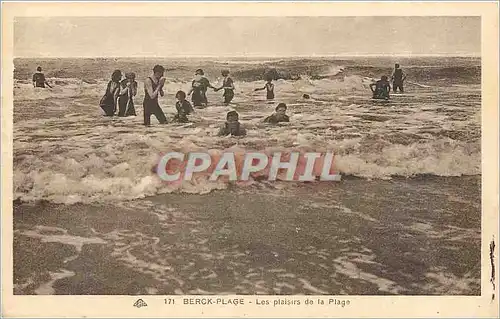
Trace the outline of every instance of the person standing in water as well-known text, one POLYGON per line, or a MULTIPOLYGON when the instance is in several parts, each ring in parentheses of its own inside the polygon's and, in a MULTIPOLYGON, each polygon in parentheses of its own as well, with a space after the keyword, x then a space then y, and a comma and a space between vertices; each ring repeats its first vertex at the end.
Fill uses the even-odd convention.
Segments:
POLYGON ((404 91, 403 87, 403 83, 406 78, 406 76, 398 63, 397 64, 396 62, 394 71, 391 78, 393 85, 393 91, 395 94, 399 88, 400 93, 403 93, 404 91))
POLYGON ((100 101, 100 106, 104 111, 106 116, 114 116, 117 106, 117 101, 120 91, 120 83, 122 76, 121 70, 115 70, 112 74, 111 79, 108 83, 105 94, 100 101))
POLYGON ((137 93, 137 89, 138 85, 135 79, 135 73, 130 72, 125 74, 125 79, 121 83, 120 87, 120 91, 118 99, 118 105, 119 111, 118 116, 122 117, 127 116, 136 116, 133 98, 137 93))
POLYGON ((42 69, 39 65, 37 68, 37 70, 33 75, 33 79, 32 79, 34 87, 45 88, 45 84, 46 85, 50 88, 52 88, 52 86, 47 82, 45 77, 43 73, 42 74, 42 69))
POLYGON ((161 124, 166 124, 167 120, 165 115, 158 103, 158 97, 159 95, 163 97, 164 95, 163 87, 166 79, 163 77, 165 70, 163 66, 159 65, 155 65, 153 69, 153 75, 145 80, 145 94, 143 103, 144 111, 144 126, 150 126, 151 115, 155 115, 158 120, 161 124))
POLYGON ((267 81, 264 87, 260 88, 257 88, 253 91, 260 91, 265 89, 267 94, 266 95, 267 100, 273 100, 275 96, 274 95, 274 85, 272 82, 272 78, 268 76, 266 81, 267 81))
POLYGON ((216 92, 220 90, 220 89, 224 89, 224 93, 223 95, 224 99, 224 103, 226 106, 229 105, 234 96, 234 89, 235 89, 233 80, 229 77, 229 72, 228 70, 224 70, 222 71, 221 72, 222 76, 224 77, 222 86, 219 88, 215 88, 214 91, 216 92))
POLYGON ((195 72, 195 78, 192 82, 192 86, 187 95, 192 95, 192 101, 194 107, 202 108, 207 106, 208 102, 207 98, 206 93, 209 88, 215 89, 210 83, 208 79, 204 75, 204 71, 201 69, 197 69, 195 72))
POLYGON ((382 76, 380 81, 379 79, 376 83, 374 83, 370 84, 370 88, 373 93, 373 99, 383 99, 387 100, 389 99, 390 91, 391 90, 389 81, 387 76, 382 76))

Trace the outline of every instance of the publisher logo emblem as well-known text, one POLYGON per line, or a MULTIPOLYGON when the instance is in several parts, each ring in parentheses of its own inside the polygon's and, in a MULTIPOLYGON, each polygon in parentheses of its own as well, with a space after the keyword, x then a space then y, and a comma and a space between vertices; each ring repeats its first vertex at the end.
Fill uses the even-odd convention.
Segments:
POLYGON ((147 305, 147 303, 141 299, 138 299, 133 305, 133 306, 139 308, 148 306, 147 305))

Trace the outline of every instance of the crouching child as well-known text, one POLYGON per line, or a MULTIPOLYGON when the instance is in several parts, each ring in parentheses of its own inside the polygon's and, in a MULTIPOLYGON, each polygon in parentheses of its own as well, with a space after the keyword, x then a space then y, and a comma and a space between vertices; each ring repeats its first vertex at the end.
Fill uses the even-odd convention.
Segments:
POLYGON ((231 111, 227 113, 226 117, 226 121, 222 127, 220 129, 218 133, 218 136, 225 136, 229 135, 236 136, 244 136, 246 135, 246 131, 239 121, 239 114, 235 111, 231 111))
POLYGON ((181 123, 185 123, 189 122, 189 120, 186 116, 194 112, 194 110, 190 103, 186 99, 186 93, 183 91, 178 91, 176 94, 176 100, 177 98, 176 107, 177 113, 174 118, 174 121, 177 122, 181 123))

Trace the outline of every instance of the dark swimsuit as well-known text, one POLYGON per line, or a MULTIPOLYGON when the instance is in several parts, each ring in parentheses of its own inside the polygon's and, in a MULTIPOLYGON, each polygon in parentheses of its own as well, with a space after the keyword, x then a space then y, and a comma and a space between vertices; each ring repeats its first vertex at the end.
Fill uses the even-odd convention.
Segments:
MULTIPOLYGON (((158 120, 161 124, 168 123, 164 113, 159 105, 158 100, 158 96, 154 99, 150 97, 146 89, 145 90, 145 94, 143 103, 144 111, 144 125, 150 125, 150 119, 151 115, 155 115, 158 120)), ((150 82, 151 80, 153 92, 159 85, 156 83, 149 77, 150 82)))
POLYGON ((404 91, 403 86, 403 73, 402 69, 395 69, 394 73, 393 90, 395 93, 399 88, 400 92, 402 92, 404 91))
POLYGON ((266 96, 268 100, 270 100, 274 99, 275 95, 274 97, 274 85, 272 84, 266 83, 267 96, 266 96))
POLYGON ((33 75, 33 82, 35 82, 35 87, 45 88, 45 77, 43 73, 40 73, 38 72, 33 75))
POLYGON ((202 106, 204 99, 204 95, 201 87, 202 85, 200 82, 200 81, 193 80, 192 83, 193 92, 192 93, 192 101, 194 106, 202 106))
POLYGON ((264 122, 274 124, 281 122, 289 122, 289 117, 286 115, 282 116, 284 117, 279 117, 275 114, 272 114, 264 120, 264 122))
POLYGON ((376 86, 375 91, 373 94, 373 99, 388 99, 389 97, 389 89, 390 91, 389 83, 387 82, 381 82, 380 80, 376 82, 376 86))
POLYGON ((189 122, 187 115, 193 112, 193 109, 191 105, 188 101, 184 100, 183 102, 177 101, 176 104, 177 113, 174 118, 174 120, 181 123, 185 123, 189 122))
POLYGON ((189 114, 193 112, 193 110, 191 104, 186 100, 185 99, 182 103, 179 101, 176 102, 176 108, 178 112, 181 112, 185 114, 189 114))
POLYGON ((104 111, 106 116, 113 116, 116 111, 116 103, 115 96, 116 90, 119 90, 120 83, 111 81, 108 83, 105 95, 101 98, 100 102, 100 106, 103 110, 104 111), (112 90, 111 88, 112 84, 116 84, 115 88, 112 90))
POLYGON ((244 136, 247 134, 246 133, 245 129, 242 128, 240 122, 236 123, 235 127, 230 127, 230 125, 226 122, 224 125, 223 129, 220 131, 219 135, 222 136, 232 135, 233 136, 244 136))
MULTIPOLYGON (((118 97, 118 105, 119 111, 118 116, 136 116, 136 114, 134 104, 133 97, 131 94, 127 93, 118 97)), ((123 80, 121 83, 121 88, 125 88, 128 82, 128 80, 123 80)), ((137 90, 137 82, 134 81, 132 84, 137 90)))
POLYGON ((193 90, 192 97, 193 106, 199 107, 200 106, 206 105, 208 102, 206 94, 206 92, 209 86, 209 81, 205 78, 203 77, 199 80, 193 80, 192 82, 192 86, 193 90))
POLYGON ((234 96, 234 90, 229 88, 224 88, 227 87, 231 87, 232 83, 233 85, 233 80, 230 78, 228 76, 226 80, 225 78, 223 82, 224 92, 223 96, 224 98, 224 102, 225 104, 229 104, 233 98, 234 96))

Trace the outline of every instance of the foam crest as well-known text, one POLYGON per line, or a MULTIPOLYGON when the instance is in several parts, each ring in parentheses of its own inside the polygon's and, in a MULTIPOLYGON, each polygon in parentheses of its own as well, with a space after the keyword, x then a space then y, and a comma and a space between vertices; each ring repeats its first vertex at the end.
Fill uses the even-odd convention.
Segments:
MULTIPOLYGON (((291 151, 331 152, 335 153, 334 166, 341 174, 361 177, 386 179, 396 176, 410 177, 425 174, 444 176, 477 175, 481 173, 480 87, 474 83, 458 86, 436 87, 411 87, 411 94, 394 95, 388 104, 373 103, 368 86, 373 80, 370 72, 364 75, 352 74, 347 65, 341 73, 339 64, 322 62, 315 71, 305 72, 298 80, 282 79, 275 81, 276 101, 266 101, 265 92, 253 90, 265 84, 253 72, 269 65, 241 66, 250 81, 236 81, 235 98, 230 106, 222 105, 222 92, 208 91, 210 106, 189 116, 192 123, 159 125, 153 117, 153 127, 145 128, 142 124, 143 75, 138 74, 139 90, 135 102, 138 117, 122 118, 103 117, 98 104, 107 84, 105 78, 93 81, 70 78, 49 78, 57 85, 51 90, 33 89, 29 81, 17 80, 14 89, 14 184, 16 197, 26 200, 43 199, 66 203, 133 199, 169 192, 205 193, 232 185, 226 181, 208 182, 208 176, 201 174, 191 181, 165 184, 151 171, 162 153, 173 150, 182 152, 238 150, 242 152, 254 151, 271 152, 276 150, 291 151), (217 132, 229 110, 237 110, 248 134, 245 138, 218 137, 217 132), (273 125, 264 124, 263 119, 272 113, 278 102, 287 103, 290 122, 273 125), (312 76, 314 72, 332 77, 319 78, 312 76), (305 93, 311 96, 308 100, 302 97, 305 93)), ((182 75, 181 67, 167 73, 166 96, 160 99, 160 104, 170 120, 175 113, 175 93, 179 90, 188 91, 190 84, 189 75, 182 75)), ((299 70, 302 63, 281 61, 275 65, 291 63, 299 70)), ((292 182, 273 183, 275 187, 288 187, 292 182)), ((262 182, 236 183, 240 187, 251 186, 262 182)))
POLYGON ((47 80, 54 88, 34 88, 32 84, 28 81, 16 80, 14 84, 14 101, 24 101, 43 100, 51 98, 67 98, 87 96, 96 97, 103 94, 106 87, 107 82, 103 81, 91 81, 87 82, 77 79, 66 78, 62 79, 56 78, 48 78, 47 80))
MULTIPOLYGON (((51 154, 51 149, 47 148, 37 156, 29 155, 19 159, 14 172, 14 185, 16 196, 26 200, 45 199, 57 202, 72 203, 81 201, 114 200, 122 200, 140 198, 157 194, 175 192, 206 193, 216 189, 224 189, 230 184, 222 178, 217 182, 208 181, 209 173, 195 175, 193 180, 170 183, 162 182, 152 170, 157 163, 161 152, 172 150, 186 153, 196 151, 209 151, 191 141, 184 140, 173 147, 168 138, 149 144, 151 148, 144 152, 137 141, 127 140, 131 147, 125 152, 119 143, 111 143, 95 151, 90 148, 65 154, 71 158, 51 154)), ((321 151, 332 150, 336 155, 334 161, 335 171, 345 174, 371 178, 389 178, 395 175, 408 177, 421 174, 430 174, 444 176, 474 175, 480 173, 480 162, 479 149, 475 150, 465 143, 442 139, 428 143, 415 143, 408 145, 382 143, 378 145, 372 144, 368 149, 359 138, 326 144, 322 150, 314 145, 324 145, 325 141, 306 134, 296 133, 294 137, 288 136, 288 140, 281 143, 293 142, 300 145, 292 148, 268 147, 262 144, 258 149, 267 152, 298 150, 299 151, 321 151)), ((249 149, 243 144, 223 150, 240 154, 249 149)), ((252 185, 252 179, 249 183, 236 183, 241 186, 252 185)), ((141 142, 147 145, 149 140, 144 138, 141 142)), ((211 150, 212 155, 223 151, 211 150)))

